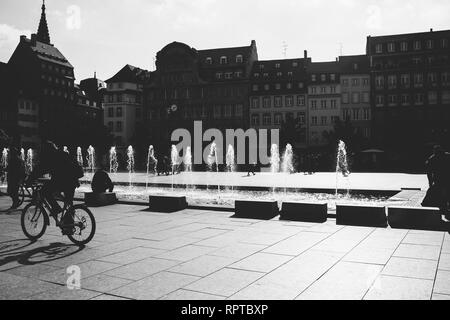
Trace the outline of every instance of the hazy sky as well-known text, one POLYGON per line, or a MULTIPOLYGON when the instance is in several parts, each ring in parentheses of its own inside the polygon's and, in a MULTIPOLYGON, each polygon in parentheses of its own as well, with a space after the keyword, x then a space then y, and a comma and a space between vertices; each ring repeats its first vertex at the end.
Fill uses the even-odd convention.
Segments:
MULTIPOLYGON (((157 52, 172 41, 181 41, 197 49, 202 49, 249 45, 252 39, 256 40, 260 59, 284 59, 283 43, 287 43, 286 58, 302 57, 306 48, 314 61, 334 60, 341 52, 345 55, 365 53, 366 36, 378 35, 435 30, 450 29, 450 0, 444 0, 219 0, 47 0, 47 17, 52 41, 74 66, 77 81, 90 76, 96 71, 99 78, 106 80, 127 63, 149 70, 154 70, 154 58, 157 52)), ((40 17, 41 0, 0 0, 0 61, 7 62, 18 42, 21 34, 29 35, 37 30, 40 17)))

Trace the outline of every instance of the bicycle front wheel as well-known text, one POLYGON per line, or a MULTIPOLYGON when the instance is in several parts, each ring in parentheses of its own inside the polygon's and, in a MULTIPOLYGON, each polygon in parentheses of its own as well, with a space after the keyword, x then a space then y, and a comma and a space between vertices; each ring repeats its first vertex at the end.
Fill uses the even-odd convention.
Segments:
POLYGON ((93 238, 95 234, 96 228, 96 222, 94 217, 92 213, 86 206, 82 205, 77 205, 73 207, 74 233, 67 236, 74 244, 79 245, 84 245, 90 242, 93 238))
POLYGON ((45 209, 39 204, 31 203, 25 207, 22 212, 21 217, 21 226, 24 233, 27 238, 33 241, 37 240, 43 236, 46 230, 47 226, 47 222, 45 209))

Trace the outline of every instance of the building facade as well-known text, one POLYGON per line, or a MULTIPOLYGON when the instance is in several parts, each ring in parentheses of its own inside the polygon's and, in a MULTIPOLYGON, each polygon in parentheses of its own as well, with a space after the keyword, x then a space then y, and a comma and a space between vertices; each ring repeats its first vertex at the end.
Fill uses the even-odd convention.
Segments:
POLYGON ((369 60, 366 55, 360 55, 356 56, 340 56, 339 61, 341 72, 340 80, 341 88, 341 120, 350 122, 354 130, 354 134, 366 140, 370 140, 371 126, 371 110, 370 97, 371 93, 369 60))
POLYGON ((170 147, 171 133, 178 128, 183 128, 189 130, 193 136, 194 121, 201 121, 203 130, 213 128, 223 131, 227 129, 247 128, 249 124, 248 101, 249 75, 254 61, 258 60, 256 42, 252 41, 249 46, 202 50, 197 50, 179 42, 174 42, 166 46, 157 54, 156 63, 156 71, 152 72, 149 80, 144 87, 144 104, 148 141, 164 151, 170 147))
MULTIPOLYGON (((80 114, 85 115, 85 110, 78 109, 79 99, 75 84, 74 69, 66 57, 51 43, 47 21, 45 4, 43 4, 41 16, 37 33, 28 38, 21 35, 19 43, 7 64, 8 80, 8 103, 1 105, 3 116, 7 115, 8 123, 5 127, 8 134, 12 136, 16 144, 21 145, 26 148, 35 147, 43 140, 52 140, 59 145, 78 144, 80 137, 87 132, 83 130, 83 124, 86 120, 80 114)), ((95 118, 95 124, 101 123, 101 115, 95 118)))
MULTIPOLYGON (((388 150, 407 150, 418 153, 436 143, 440 143, 449 147, 450 134, 450 31, 436 31, 430 30, 431 32, 374 37, 367 37, 367 55, 370 59, 372 90, 373 135, 377 144, 388 150)), ((423 158, 415 156, 422 162, 423 158)), ((405 153, 405 160, 409 157, 405 153)))
POLYGON ((110 131, 114 136, 114 142, 120 148, 124 149, 133 143, 133 138, 136 134, 136 129, 142 124, 144 119, 143 114, 143 90, 144 84, 149 75, 148 71, 129 65, 127 65, 111 78, 106 81, 107 87, 103 94, 104 125, 108 127, 110 131))
POLYGON ((307 74, 306 69, 310 61, 305 50, 305 58, 263 61, 254 62, 250 77, 251 81, 250 86, 249 100, 250 108, 250 123, 251 127, 259 129, 286 129, 288 121, 293 121, 298 129, 293 134, 290 141, 293 146, 297 148, 302 148, 306 147, 307 139, 308 112, 307 103, 307 74))
POLYGON ((309 124, 308 129, 308 145, 311 147, 317 147, 324 146, 331 142, 327 137, 330 133, 334 131, 334 125, 341 117, 342 112, 341 107, 341 94, 340 71, 340 66, 337 60, 332 62, 315 62, 310 64, 307 69, 309 79, 308 88, 308 120, 309 124))

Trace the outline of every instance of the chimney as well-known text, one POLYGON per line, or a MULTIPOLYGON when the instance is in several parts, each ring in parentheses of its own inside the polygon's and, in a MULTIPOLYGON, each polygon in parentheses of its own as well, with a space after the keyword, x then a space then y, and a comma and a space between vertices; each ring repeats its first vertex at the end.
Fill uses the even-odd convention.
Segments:
POLYGON ((432 29, 431 27, 430 32, 433 32, 433 28, 432 29))
POLYGON ((308 58, 308 54, 307 50, 304 50, 304 59, 307 59, 308 58))
POLYGON ((36 46, 37 36, 36 34, 31 34, 31 44, 32 46, 36 46))
POLYGON ((256 41, 254 40, 251 41, 251 46, 256 46, 256 41))
POLYGON ((20 42, 25 42, 26 38, 26 36, 25 35, 21 35, 20 38, 20 42))

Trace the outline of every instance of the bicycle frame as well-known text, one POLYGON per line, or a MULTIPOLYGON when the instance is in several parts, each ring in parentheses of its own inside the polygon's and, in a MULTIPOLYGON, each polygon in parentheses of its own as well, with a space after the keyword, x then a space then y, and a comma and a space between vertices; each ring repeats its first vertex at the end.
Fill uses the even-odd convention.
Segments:
MULTIPOLYGON (((56 226, 60 227, 61 222, 65 216, 72 206, 72 204, 67 202, 68 201, 64 200, 64 206, 62 210, 62 212, 61 219, 58 219, 58 215, 49 214, 49 211, 51 214, 52 210, 52 209, 49 203, 46 198, 42 195, 42 186, 36 186, 33 190, 32 203, 34 203, 37 205, 41 204, 44 210, 43 214, 45 215, 44 218, 45 222, 49 227, 50 225, 50 221, 49 217, 51 216, 55 220, 56 226)), ((34 215, 32 219, 36 218, 35 217, 34 215)))

